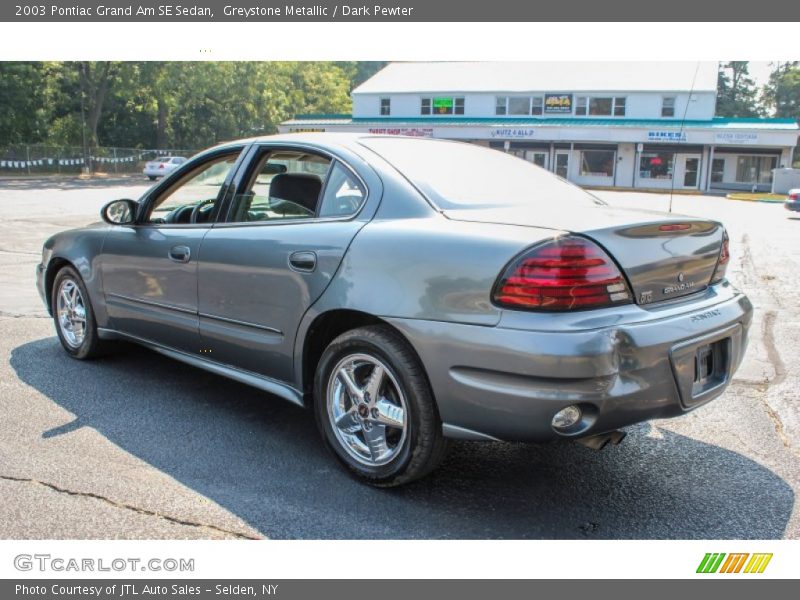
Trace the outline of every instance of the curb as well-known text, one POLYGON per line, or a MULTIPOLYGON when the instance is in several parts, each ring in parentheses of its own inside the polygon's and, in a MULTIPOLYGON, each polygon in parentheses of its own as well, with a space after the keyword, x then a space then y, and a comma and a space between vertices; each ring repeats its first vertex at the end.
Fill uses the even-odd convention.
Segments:
POLYGON ((787 199, 758 198, 736 197, 736 194, 727 194, 725 197, 730 200, 738 201, 753 202, 772 204, 783 204, 787 199))

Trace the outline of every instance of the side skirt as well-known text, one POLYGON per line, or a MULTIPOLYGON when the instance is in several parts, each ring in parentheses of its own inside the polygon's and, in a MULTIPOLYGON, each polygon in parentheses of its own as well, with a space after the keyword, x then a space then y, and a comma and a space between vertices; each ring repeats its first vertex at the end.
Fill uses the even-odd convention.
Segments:
POLYGON ((278 396, 301 407, 305 407, 302 393, 287 384, 265 376, 218 363, 180 351, 128 334, 105 328, 98 328, 98 337, 105 340, 124 340, 136 343, 168 357, 201 369, 217 374, 278 396))

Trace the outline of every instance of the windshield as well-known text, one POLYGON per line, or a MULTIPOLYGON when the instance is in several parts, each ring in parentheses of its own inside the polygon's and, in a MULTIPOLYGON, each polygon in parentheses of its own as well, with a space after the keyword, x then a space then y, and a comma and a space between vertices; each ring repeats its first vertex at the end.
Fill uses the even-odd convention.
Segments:
POLYGON ((526 161, 500 151, 465 143, 405 138, 362 138, 361 143, 387 160, 413 183, 434 205, 443 210, 456 209, 512 207, 528 207, 536 203, 557 203, 562 206, 582 207, 603 204, 599 199, 553 174, 526 161))

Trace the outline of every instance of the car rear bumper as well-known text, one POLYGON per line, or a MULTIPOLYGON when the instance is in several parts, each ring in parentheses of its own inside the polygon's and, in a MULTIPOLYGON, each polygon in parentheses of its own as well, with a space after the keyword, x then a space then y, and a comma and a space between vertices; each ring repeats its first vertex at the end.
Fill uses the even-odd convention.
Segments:
POLYGON ((700 298, 655 311, 632 306, 629 313, 639 315, 638 321, 619 317, 620 324, 593 328, 559 328, 563 322, 553 318, 553 328, 530 330, 499 326, 492 327, 408 319, 387 319, 409 339, 424 363, 435 395, 446 434, 451 437, 516 441, 544 441, 561 437, 581 437, 612 430, 646 420, 681 415, 721 395, 743 359, 753 308, 747 297, 727 285, 700 298), (559 433, 550 426, 554 414, 567 406, 577 404, 587 417, 577 429, 559 433), (712 349, 715 354, 714 373, 701 382, 694 382, 698 349, 712 349))
POLYGON ((800 212, 800 200, 792 201, 791 200, 784 203, 784 207, 788 210, 798 212, 800 212))

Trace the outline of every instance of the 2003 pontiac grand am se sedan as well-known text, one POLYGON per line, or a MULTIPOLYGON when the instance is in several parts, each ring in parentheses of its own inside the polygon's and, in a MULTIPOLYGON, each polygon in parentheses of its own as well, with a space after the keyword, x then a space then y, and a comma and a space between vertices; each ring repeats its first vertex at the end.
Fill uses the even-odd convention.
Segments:
POLYGON ((448 439, 531 441, 574 438, 596 448, 623 437, 618 428, 646 420, 684 414, 722 394, 742 358, 753 311, 749 300, 727 282, 728 237, 721 223, 689 217, 611 208, 588 193, 531 164, 495 150, 455 142, 367 135, 297 134, 228 142, 195 156, 137 200, 110 201, 101 212, 105 222, 52 236, 45 244, 37 282, 65 351, 79 360, 97 356, 112 339, 141 343, 167 356, 252 385, 313 410, 325 443, 348 470, 374 485, 398 485, 426 475, 442 460, 448 439))

